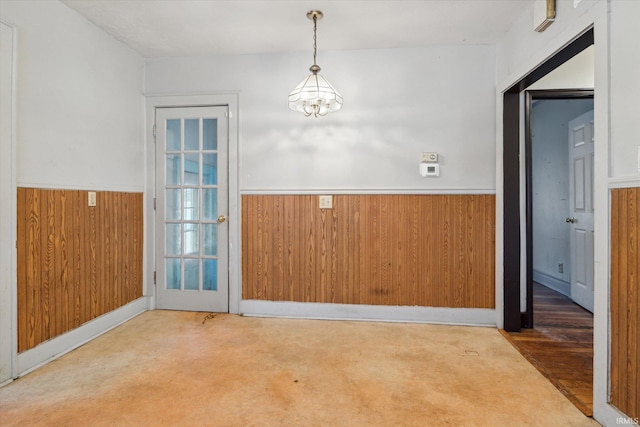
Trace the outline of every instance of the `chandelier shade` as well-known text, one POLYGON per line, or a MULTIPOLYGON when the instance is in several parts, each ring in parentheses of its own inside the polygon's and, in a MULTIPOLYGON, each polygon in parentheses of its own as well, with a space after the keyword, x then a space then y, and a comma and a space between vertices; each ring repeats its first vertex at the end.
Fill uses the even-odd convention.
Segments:
POLYGON ((289 94, 289 109, 296 111, 301 112, 308 116, 312 115, 317 116, 323 116, 330 112, 338 111, 342 106, 343 102, 343 98, 327 80, 323 76, 313 73, 309 75, 289 94))
POLYGON ((342 106, 343 102, 343 98, 327 80, 323 76, 319 75, 320 68, 316 63, 317 47, 316 42, 317 20, 323 17, 322 11, 309 11, 306 16, 314 22, 314 54, 313 52, 314 63, 309 69, 311 73, 289 94, 288 101, 289 108, 294 111, 302 112, 306 116, 323 116, 331 112, 338 111, 342 106))

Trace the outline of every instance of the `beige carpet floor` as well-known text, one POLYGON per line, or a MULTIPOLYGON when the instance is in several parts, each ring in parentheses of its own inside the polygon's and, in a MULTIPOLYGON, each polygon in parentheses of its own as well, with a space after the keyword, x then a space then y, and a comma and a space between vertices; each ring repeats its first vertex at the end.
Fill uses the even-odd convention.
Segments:
POLYGON ((206 319, 207 313, 152 311, 143 314, 59 359, 0 389, 0 426, 9 426, 594 426, 598 424, 580 412, 506 341, 496 329, 418 324, 379 323, 253 318, 225 314, 206 319))

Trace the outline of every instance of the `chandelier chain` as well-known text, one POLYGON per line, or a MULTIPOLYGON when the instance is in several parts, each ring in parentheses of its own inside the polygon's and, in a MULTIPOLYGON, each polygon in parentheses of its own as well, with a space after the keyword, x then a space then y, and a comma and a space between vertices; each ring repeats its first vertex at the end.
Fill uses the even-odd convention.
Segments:
POLYGON ((317 17, 315 14, 313 17, 314 26, 313 45, 313 60, 314 65, 318 65, 316 64, 317 48, 317 17))

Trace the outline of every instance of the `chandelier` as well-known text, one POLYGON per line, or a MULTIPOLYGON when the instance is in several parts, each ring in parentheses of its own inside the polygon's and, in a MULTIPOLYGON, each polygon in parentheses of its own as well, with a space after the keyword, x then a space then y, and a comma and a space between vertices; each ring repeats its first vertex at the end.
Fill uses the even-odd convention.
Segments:
POLYGON ((330 112, 338 111, 342 107, 343 101, 342 97, 325 78, 318 74, 321 69, 316 63, 317 49, 317 21, 323 17, 323 12, 316 10, 312 10, 307 13, 307 17, 313 21, 313 64, 309 69, 311 73, 289 94, 288 101, 289 109, 301 112, 307 117, 313 115, 316 117, 325 115, 330 112))

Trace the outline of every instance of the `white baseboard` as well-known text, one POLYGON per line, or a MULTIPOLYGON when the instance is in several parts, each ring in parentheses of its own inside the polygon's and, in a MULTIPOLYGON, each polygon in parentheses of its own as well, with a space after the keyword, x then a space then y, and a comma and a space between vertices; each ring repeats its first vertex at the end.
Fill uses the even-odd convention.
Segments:
POLYGON ((593 418, 599 423, 604 426, 608 426, 629 425, 634 426, 640 425, 640 419, 631 417, 623 413, 614 406, 608 403, 598 403, 594 401, 593 414, 593 418))
POLYGON ((17 372, 19 377, 24 375, 45 364, 73 350, 147 310, 149 302, 147 297, 142 297, 124 306, 103 315, 86 323, 75 329, 53 338, 17 355, 17 372))
POLYGON ((556 278, 549 275, 540 271, 534 270, 533 273, 533 280, 554 290, 570 298, 570 283, 561 279, 556 278))
POLYGON ((447 308, 433 307, 363 305, 318 303, 282 302, 255 300, 241 300, 240 305, 240 313, 245 316, 262 317, 302 318, 307 319, 369 321, 400 322, 479 326, 496 326, 496 315, 494 309, 447 308))

